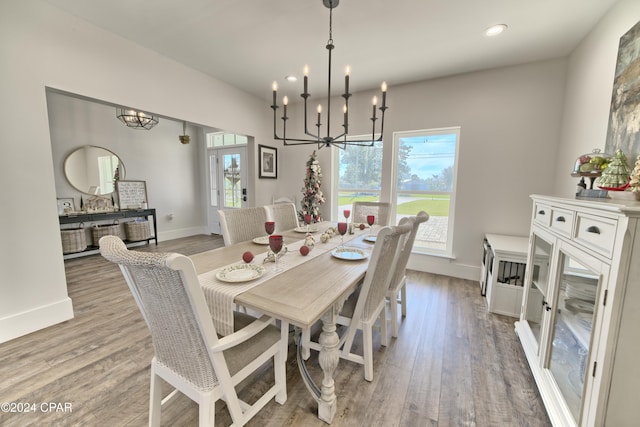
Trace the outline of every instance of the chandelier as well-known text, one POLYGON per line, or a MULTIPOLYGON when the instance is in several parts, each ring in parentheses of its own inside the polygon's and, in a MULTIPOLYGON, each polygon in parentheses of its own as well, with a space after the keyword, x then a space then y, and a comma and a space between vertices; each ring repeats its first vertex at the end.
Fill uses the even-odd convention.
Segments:
POLYGON ((117 112, 116 117, 123 123, 128 127, 136 129, 144 129, 148 130, 152 128, 159 123, 159 119, 157 116, 134 110, 122 108, 117 108, 116 110, 117 112))
POLYGON ((341 96, 345 99, 342 107, 343 115, 342 133, 336 136, 331 136, 330 122, 331 118, 331 91, 332 51, 334 47, 332 36, 332 10, 339 5, 339 0, 322 0, 325 7, 329 8, 329 37, 326 47, 328 51, 327 107, 326 116, 326 136, 322 136, 322 107, 320 103, 317 107, 317 120, 315 124, 316 132, 310 132, 307 122, 308 112, 307 102, 310 95, 308 91, 308 66, 304 67, 304 75, 303 92, 300 96, 304 99, 304 138, 287 138, 287 113, 288 97, 284 96, 282 102, 283 106, 282 125, 282 138, 277 134, 277 110, 279 106, 277 102, 277 82, 273 83, 272 89, 273 93, 273 102, 272 107, 274 115, 274 139, 283 141, 285 146, 291 145, 317 144, 318 148, 334 146, 344 149, 347 145, 372 147, 375 142, 382 141, 385 111, 387 110, 386 101, 387 84, 383 82, 381 86, 382 96, 381 106, 378 108, 378 99, 375 95, 372 100, 372 133, 370 139, 348 139, 349 127, 348 117, 349 109, 349 99, 352 95, 349 91, 349 77, 350 69, 347 65, 344 81, 344 92, 341 96), (377 109, 381 112, 380 116, 379 135, 377 139, 375 137, 376 133, 377 109))

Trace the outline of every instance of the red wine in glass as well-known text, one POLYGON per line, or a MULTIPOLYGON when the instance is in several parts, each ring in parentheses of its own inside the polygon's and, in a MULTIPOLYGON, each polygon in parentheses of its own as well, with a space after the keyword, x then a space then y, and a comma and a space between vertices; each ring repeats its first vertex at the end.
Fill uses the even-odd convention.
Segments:
POLYGON ((344 246, 343 237, 346 232, 347 232, 347 223, 345 222, 338 222, 337 227, 339 234, 340 232, 341 238, 341 244, 342 248, 344 246))
MULTIPOLYGON (((367 215, 367 222, 370 227, 370 231, 371 230, 373 225, 375 222, 375 216, 373 215, 367 215)), ((369 234, 371 235, 371 231, 369 234)))
POLYGON ((347 221, 350 216, 351 211, 349 209, 345 209, 343 212, 345 218, 347 221))
POLYGON ((269 221, 267 222, 265 222, 265 230, 268 235, 272 235, 274 233, 275 229, 275 222, 269 221))
POLYGON ((269 246, 270 248, 273 252, 275 256, 275 270, 277 273, 278 269, 278 255, 281 250, 283 246, 283 236, 279 235, 270 235, 269 238, 269 246))

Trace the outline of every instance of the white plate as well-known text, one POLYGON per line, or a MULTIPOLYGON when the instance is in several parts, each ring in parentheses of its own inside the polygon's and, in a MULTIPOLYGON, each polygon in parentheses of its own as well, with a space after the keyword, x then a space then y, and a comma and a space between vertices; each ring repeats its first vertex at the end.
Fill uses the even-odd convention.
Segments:
POLYGON ((332 251, 331 255, 337 258, 345 260, 360 260, 368 258, 368 253, 362 250, 355 248, 344 247, 346 248, 339 248, 332 251))
POLYGON ((216 274, 217 279, 224 282, 235 283, 251 281, 261 277, 265 272, 265 268, 259 265, 249 264, 238 264, 221 269, 216 274))
POLYGON ((370 236, 366 236, 363 240, 370 242, 376 242, 377 236, 371 235, 370 236))
POLYGON ((263 237, 258 237, 253 239, 252 242, 261 245, 269 245, 269 236, 261 236, 263 237))
POLYGON ((307 232, 314 233, 318 231, 317 227, 311 226, 310 226, 307 231, 307 228, 306 226, 302 226, 295 228, 294 231, 300 233, 305 233, 307 232))

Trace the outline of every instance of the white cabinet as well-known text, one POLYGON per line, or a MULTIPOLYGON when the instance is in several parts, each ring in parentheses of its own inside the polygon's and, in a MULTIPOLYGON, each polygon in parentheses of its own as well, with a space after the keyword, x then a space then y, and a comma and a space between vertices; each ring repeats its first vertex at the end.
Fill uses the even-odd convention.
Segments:
POLYGON ((519 317, 522 299, 525 274, 528 242, 528 237, 487 234, 485 238, 485 254, 483 262, 483 271, 481 279, 481 289, 483 279, 486 280, 486 297, 489 312, 515 317, 519 317))
POLYGON ((636 426, 638 421, 640 374, 640 231, 640 202, 605 199, 568 199, 534 195, 531 231, 527 259, 527 270, 520 316, 516 329, 552 423, 557 426, 636 426))

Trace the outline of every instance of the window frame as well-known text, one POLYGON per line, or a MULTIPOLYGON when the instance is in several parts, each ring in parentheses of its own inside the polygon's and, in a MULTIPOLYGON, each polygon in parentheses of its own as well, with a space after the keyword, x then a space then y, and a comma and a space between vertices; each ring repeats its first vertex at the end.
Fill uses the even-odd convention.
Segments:
POLYGON ((390 197, 392 204, 392 218, 397 218, 398 198, 398 161, 400 141, 401 138, 416 137, 426 137, 445 134, 456 134, 456 145, 453 168, 452 192, 411 190, 412 191, 402 191, 402 193, 429 194, 449 194, 449 211, 445 249, 441 250, 433 248, 416 247, 415 244, 412 252, 421 254, 454 258, 453 251, 453 243, 458 172, 459 157, 461 142, 461 126, 451 126, 447 127, 407 131, 399 131, 393 133, 392 144, 391 193, 390 197))

